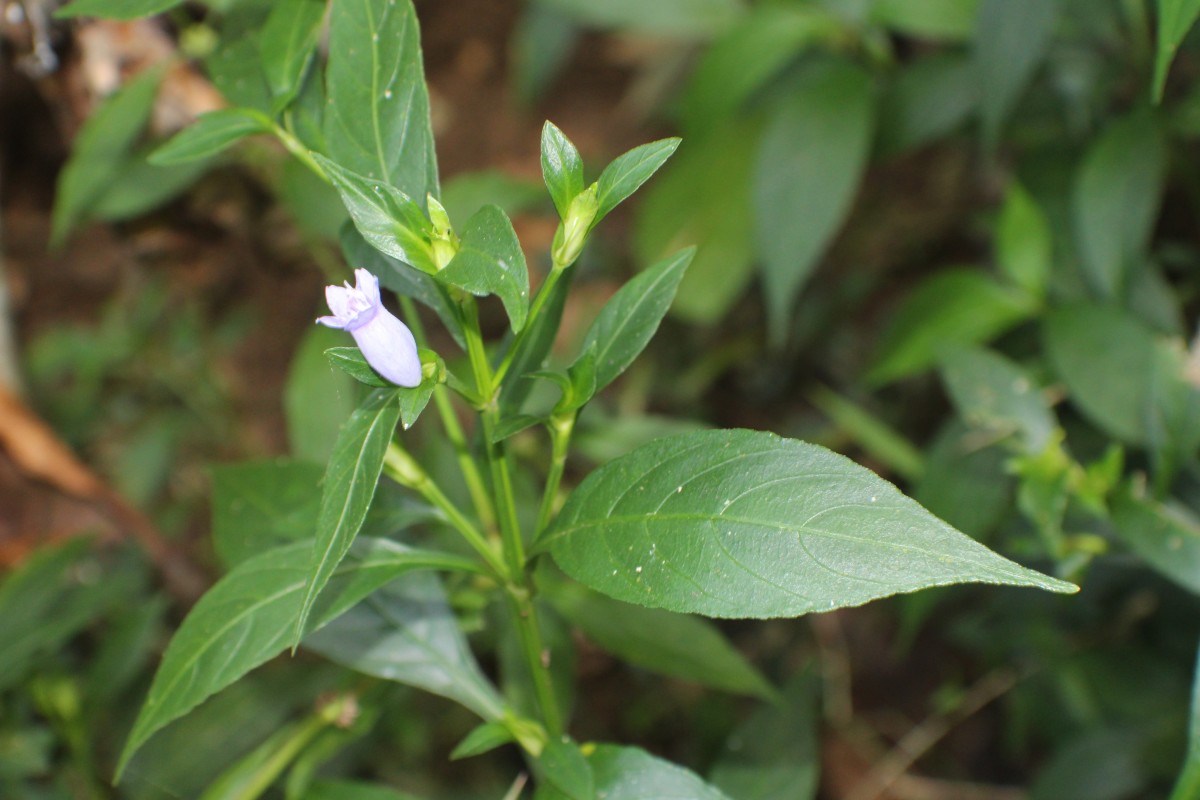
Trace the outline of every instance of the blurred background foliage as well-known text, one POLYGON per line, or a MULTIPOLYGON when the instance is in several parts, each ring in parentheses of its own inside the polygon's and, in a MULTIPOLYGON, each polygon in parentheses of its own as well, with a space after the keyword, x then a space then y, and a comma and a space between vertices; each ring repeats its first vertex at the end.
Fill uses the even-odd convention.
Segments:
MULTIPOLYGON (((958 528, 1023 561, 1038 562, 1084 586, 1075 598, 970 587, 937 590, 807 619, 703 628, 562 594, 548 636, 579 679, 574 728, 579 739, 630 740, 699 771, 736 798, 1007 798, 1107 800, 1166 797, 1186 762, 1174 799, 1196 798, 1200 755, 1188 745, 1200 584, 1200 358, 1195 345, 1200 205, 1200 53, 1187 37, 1196 4, 1169 0, 528 0, 524 2, 418 2, 448 211, 459 222, 488 201, 515 215, 532 264, 544 270, 554 211, 537 181, 537 131, 544 117, 557 122, 596 164, 655 133, 683 136, 678 155, 585 254, 563 332, 568 353, 618 281, 683 245, 700 245, 668 323, 643 360, 581 420, 578 457, 596 465, 662 434, 717 424, 771 430, 831 446, 876 469, 958 528), (629 614, 628 628, 607 630, 613 614, 629 614)), ((312 324, 325 278, 348 274, 335 246, 345 216, 335 196, 280 150, 257 141, 188 167, 149 167, 143 156, 174 127, 163 98, 204 111, 212 88, 236 104, 270 105, 256 44, 270 3, 230 0, 185 4, 139 28, 50 22, 43 3, 20 3, 29 36, 9 14, 0 84, 5 267, 28 403, 121 497, 147 512, 167 546, 210 575, 243 557, 247 506, 276 539, 302 536, 312 493, 267 508, 253 466, 219 466, 232 459, 285 459, 300 481, 314 481, 358 390, 321 355, 339 336, 312 324), (80 88, 103 84, 95 40, 106 36, 117 72, 151 58, 129 39, 162 40, 174 63, 141 71, 93 108, 80 88)), ((444 758, 472 724, 458 706, 304 656, 271 664, 151 741, 119 789, 109 786, 113 760, 185 596, 112 522, 37 510, 62 498, 26 492, 21 462, 0 471, 0 535, 19 540, 0 589, 0 796, 19 798, 198 797, 255 797, 238 775, 267 775, 270 797, 404 797, 502 797, 519 762, 504 750, 465 763, 444 758), (337 725, 322 711, 350 692, 359 715, 337 725)), ((512 658, 470 584, 448 586, 448 606, 491 672, 512 658)), ((397 496, 376 511, 379 531, 428 513, 397 496)), ((454 468, 448 445, 415 429, 433 471, 454 468)), ((322 101, 319 82, 300 86, 296 121, 322 101)), ((520 456, 539 462, 545 446, 532 432, 513 441, 520 456)), ((442 353, 455 350, 432 316, 426 320, 442 353)))

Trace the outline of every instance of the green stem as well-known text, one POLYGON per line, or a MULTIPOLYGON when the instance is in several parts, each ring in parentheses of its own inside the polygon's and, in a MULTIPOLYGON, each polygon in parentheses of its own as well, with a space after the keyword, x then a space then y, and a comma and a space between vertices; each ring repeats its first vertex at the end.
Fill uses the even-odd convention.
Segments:
POLYGON ((552 449, 552 459, 545 486, 535 534, 535 540, 549 524, 554 513, 554 507, 564 470, 570 441, 578 414, 574 411, 562 416, 554 415, 548 425, 551 437, 552 449))
POLYGON ((558 281, 566 268, 554 263, 550 272, 540 287, 533 301, 524 327, 518 332, 497 368, 494 379, 497 385, 501 382, 509 369, 515 356, 529 331, 534 328, 534 323, 551 295, 558 281))
POLYGON ((484 447, 491 470, 493 493, 498 514, 504 553, 510 580, 508 588, 509 602, 544 722, 551 736, 561 735, 563 722, 554 692, 533 600, 533 583, 526 569, 525 550, 515 506, 513 486, 503 442, 493 442, 493 433, 498 422, 499 412, 497 404, 499 378, 493 375, 483 344, 476 302, 469 295, 460 302, 464 334, 476 384, 476 390, 482 401, 480 411, 484 447))
POLYGON ((450 523, 485 561, 497 579, 507 584, 512 578, 503 560, 483 535, 444 494, 437 485, 412 457, 397 442, 391 442, 385 455, 384 472, 399 484, 413 489, 446 514, 450 523))
POLYGON ((308 148, 293 134, 278 125, 274 125, 274 133, 289 152, 297 158, 325 182, 331 183, 329 177, 317 162, 312 157, 308 148))
POLYGON ((516 625, 522 649, 533 680, 535 692, 547 731, 551 737, 560 737, 563 732, 563 721, 558 705, 551 678, 549 654, 543 643, 535 605, 529 590, 525 588, 515 587, 509 591, 509 601, 516 625))
MULTIPOLYGON (((484 529, 490 533, 496 531, 496 515, 481 474, 468 446, 464 433, 444 385, 437 385, 433 396, 447 436, 453 446, 459 466, 477 514, 484 529)), ((409 325, 419 346, 425 348, 427 337, 415 304, 410 297, 400 296, 400 302, 409 325)))

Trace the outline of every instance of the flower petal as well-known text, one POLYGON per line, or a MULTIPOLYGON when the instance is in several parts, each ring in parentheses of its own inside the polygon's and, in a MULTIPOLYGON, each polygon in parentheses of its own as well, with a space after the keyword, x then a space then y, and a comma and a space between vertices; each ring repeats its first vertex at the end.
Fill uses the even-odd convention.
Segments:
POLYGON ((366 269, 359 268, 354 271, 356 280, 356 284, 355 288, 363 294, 372 305, 377 305, 381 303, 381 299, 378 278, 366 269))
POLYGON ((349 318, 352 312, 350 310, 352 288, 330 285, 325 288, 326 301, 330 309, 334 316, 343 320, 349 318))
POLYGON ((334 329, 343 329, 345 326, 345 321, 334 316, 322 316, 316 320, 316 323, 321 324, 334 329))
POLYGON ((400 386, 412 388, 420 385, 422 378, 422 369, 414 337, 406 325, 393 315, 384 306, 380 306, 372 320, 351 332, 363 355, 372 368, 388 380, 400 386))

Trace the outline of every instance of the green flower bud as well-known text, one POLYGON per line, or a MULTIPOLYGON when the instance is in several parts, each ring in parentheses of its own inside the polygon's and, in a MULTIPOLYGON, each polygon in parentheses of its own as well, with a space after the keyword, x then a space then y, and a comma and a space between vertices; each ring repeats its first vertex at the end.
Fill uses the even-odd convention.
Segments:
POLYGON ((427 194, 427 204, 429 216, 432 223, 433 231, 431 239, 431 248, 435 264, 438 270, 443 269, 454 257, 457 253, 459 248, 459 240, 454 232, 448 215, 444 207, 432 194, 427 194))
POLYGON ((553 262, 556 269, 564 269, 572 264, 580 255, 598 210, 598 185, 594 183, 571 200, 566 214, 556 233, 552 249, 553 262))

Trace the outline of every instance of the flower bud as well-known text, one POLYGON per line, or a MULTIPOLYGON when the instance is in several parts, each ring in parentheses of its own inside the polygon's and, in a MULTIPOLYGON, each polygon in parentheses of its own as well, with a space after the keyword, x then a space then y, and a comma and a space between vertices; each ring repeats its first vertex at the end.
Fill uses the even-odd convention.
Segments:
POLYGON ((355 269, 356 285, 330 286, 326 287, 326 299, 333 314, 316 319, 318 323, 350 332, 368 364, 383 377, 400 386, 412 388, 421 384, 422 368, 415 340, 407 326, 382 305, 377 277, 363 269, 355 269))
POLYGON ((563 269, 572 264, 580 255, 598 210, 598 184, 594 183, 571 200, 566 214, 556 233, 552 250, 553 263, 556 269, 563 269))
POLYGON ((444 207, 432 194, 428 194, 426 199, 429 215, 433 228, 431 240, 431 246, 434 262, 438 270, 443 269, 454 257, 457 253, 459 248, 459 241, 453 230, 449 217, 444 207))

